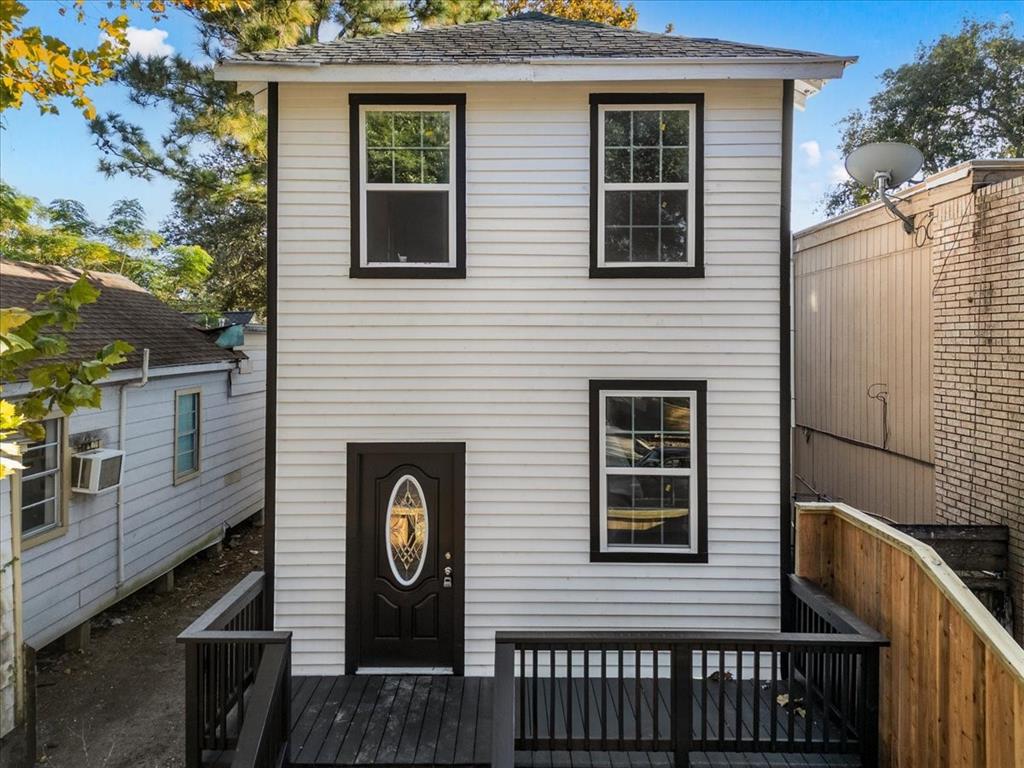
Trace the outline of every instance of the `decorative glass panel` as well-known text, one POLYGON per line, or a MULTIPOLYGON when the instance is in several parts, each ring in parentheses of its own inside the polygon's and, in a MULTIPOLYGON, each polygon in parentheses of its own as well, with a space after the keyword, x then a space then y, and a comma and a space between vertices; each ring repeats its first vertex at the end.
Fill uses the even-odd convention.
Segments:
POLYGON ((388 561, 396 579, 402 586, 410 586, 417 580, 423 568, 426 558, 429 530, 427 509, 422 487, 412 475, 405 475, 398 480, 391 493, 385 520, 388 561))

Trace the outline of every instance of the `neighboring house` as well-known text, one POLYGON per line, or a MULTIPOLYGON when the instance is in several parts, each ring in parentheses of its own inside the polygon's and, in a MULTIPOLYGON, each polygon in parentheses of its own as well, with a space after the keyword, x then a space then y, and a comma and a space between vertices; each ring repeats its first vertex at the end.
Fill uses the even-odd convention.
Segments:
MULTIPOLYGON (((115 338, 130 342, 136 350, 102 382, 102 408, 79 410, 67 418, 58 412, 45 421, 46 441, 25 447, 25 469, 0 487, 4 512, 13 512, 13 548, 20 571, 20 640, 37 649, 68 634, 73 643, 86 640, 89 618, 162 575, 171 581, 174 567, 196 553, 222 540, 224 530, 260 511, 263 505, 263 434, 265 351, 247 357, 240 349, 224 349, 178 313, 121 275, 92 272, 93 281, 102 291, 97 303, 82 308, 80 325, 69 336, 71 358, 89 357, 115 338), (101 448, 109 454, 90 490, 88 467, 77 455, 101 448)), ((81 273, 59 267, 1 261, 2 305, 30 307, 38 294, 72 283, 81 273)), ((3 393, 12 399, 27 390, 27 383, 7 382, 3 393)))
POLYGON ((948 169, 900 192, 900 209, 915 215, 915 233, 909 236, 880 203, 872 203, 799 232, 794 237, 795 285, 795 382, 794 489, 798 493, 838 499, 902 523, 997 524, 1010 527, 1009 568, 1017 614, 1016 638, 1024 639, 1024 460, 1024 365, 1020 356, 1024 323, 1024 160, 975 160, 948 169))
POLYGON ((784 576, 790 572, 789 405, 789 218, 792 111, 853 61, 849 58, 613 28, 530 13, 497 21, 240 55, 217 67, 218 79, 238 81, 268 107, 270 139, 270 379, 277 416, 267 425, 276 494, 275 535, 267 545, 277 629, 292 630, 295 674, 425 670, 490 675, 498 630, 779 630, 784 576))

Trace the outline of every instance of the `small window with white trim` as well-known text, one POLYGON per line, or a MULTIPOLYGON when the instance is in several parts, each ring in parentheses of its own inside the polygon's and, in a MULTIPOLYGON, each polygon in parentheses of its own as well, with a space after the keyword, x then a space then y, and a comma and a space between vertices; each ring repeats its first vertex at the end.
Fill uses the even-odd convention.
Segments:
POLYGON ((591 386, 592 560, 646 561, 706 561, 706 461, 704 452, 706 383, 702 381, 592 381, 591 386))
POLYGON ((464 275, 464 136, 463 129, 464 97, 459 95, 388 97, 352 95, 352 116, 356 130, 353 135, 353 191, 354 209, 352 277, 458 277, 464 275))
POLYGON ((23 468, 20 473, 20 504, 21 530, 23 538, 35 537, 51 531, 59 530, 63 524, 64 506, 64 420, 60 418, 46 419, 41 425, 45 431, 45 435, 41 440, 30 443, 24 447, 21 459, 23 468))
POLYGON ((591 277, 703 277, 702 220, 702 118, 702 95, 662 94, 626 94, 591 94, 592 209, 591 277))
POLYGON ((174 468, 174 483, 183 482, 199 474, 201 470, 201 392, 197 389, 175 391, 174 468))

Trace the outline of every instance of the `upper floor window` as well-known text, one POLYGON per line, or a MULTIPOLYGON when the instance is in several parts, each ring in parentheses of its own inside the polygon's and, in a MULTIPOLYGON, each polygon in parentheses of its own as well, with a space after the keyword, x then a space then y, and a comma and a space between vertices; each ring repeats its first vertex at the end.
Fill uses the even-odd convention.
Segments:
POLYGON ((174 473, 174 482, 178 483, 191 478, 200 472, 201 431, 201 393, 197 390, 180 391, 175 392, 174 473))
POLYGON ((47 532, 60 530, 63 526, 64 504, 64 419, 54 418, 41 422, 46 434, 41 440, 30 443, 24 448, 21 461, 24 467, 20 474, 20 504, 22 536, 26 538, 39 536, 47 532))
POLYGON ((702 221, 703 153, 702 131, 703 95, 679 94, 620 94, 591 94, 591 229, 591 277, 703 277, 702 221))
POLYGON ((354 94, 351 98, 353 177, 353 231, 351 276, 356 277, 462 277, 465 270, 464 95, 383 96, 354 94))
POLYGON ((706 382, 699 381, 591 381, 592 560, 703 562, 707 561, 705 425, 706 382))

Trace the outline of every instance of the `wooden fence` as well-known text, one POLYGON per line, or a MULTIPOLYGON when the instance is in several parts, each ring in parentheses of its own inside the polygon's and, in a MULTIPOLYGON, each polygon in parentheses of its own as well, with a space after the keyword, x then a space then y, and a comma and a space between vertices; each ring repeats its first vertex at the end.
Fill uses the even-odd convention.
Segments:
POLYGON ((842 504, 797 504, 796 574, 811 580, 891 640, 891 647, 882 651, 880 674, 880 739, 881 765, 962 768, 1024 768, 1024 652, 932 548, 857 510, 842 504))

